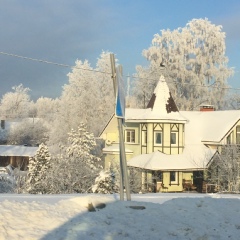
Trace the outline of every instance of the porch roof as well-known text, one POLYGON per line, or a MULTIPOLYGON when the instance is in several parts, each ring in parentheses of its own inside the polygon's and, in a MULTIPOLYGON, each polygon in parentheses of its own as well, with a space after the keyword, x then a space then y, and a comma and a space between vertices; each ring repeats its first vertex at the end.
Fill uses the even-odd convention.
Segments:
POLYGON ((201 145, 197 145, 199 146, 186 147, 182 154, 170 155, 165 154, 158 151, 148 154, 144 154, 136 156, 130 159, 127 163, 128 166, 134 167, 151 170, 200 170, 205 169, 207 164, 212 158, 216 152, 216 150, 210 149, 201 145))

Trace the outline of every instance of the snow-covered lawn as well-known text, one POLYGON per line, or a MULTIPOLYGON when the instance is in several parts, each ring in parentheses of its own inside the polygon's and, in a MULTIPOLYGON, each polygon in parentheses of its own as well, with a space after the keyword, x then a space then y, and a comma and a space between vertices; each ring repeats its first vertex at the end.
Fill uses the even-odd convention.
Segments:
POLYGON ((240 239, 240 195, 215 194, 167 193, 161 193, 157 194, 146 194, 132 195, 132 201, 118 201, 118 195, 30 195, 0 194, 0 239, 25 239, 29 240, 34 239, 53 240, 62 239, 88 239, 106 240, 127 239, 196 239, 200 240, 219 239, 240 239), (94 213, 87 210, 88 203, 92 203, 96 210, 94 213), (146 209, 135 209, 130 207, 132 206, 140 206, 146 209), (105 207, 100 209, 96 206, 105 207))

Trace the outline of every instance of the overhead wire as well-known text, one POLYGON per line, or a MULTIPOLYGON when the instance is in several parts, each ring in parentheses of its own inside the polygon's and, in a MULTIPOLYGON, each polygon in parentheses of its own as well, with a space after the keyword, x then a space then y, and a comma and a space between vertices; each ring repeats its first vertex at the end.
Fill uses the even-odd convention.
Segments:
MULTIPOLYGON (((33 58, 15 54, 9 53, 4 52, 0 51, 0 54, 13 57, 27 60, 32 61, 48 64, 58 66, 60 67, 80 69, 81 70, 94 72, 112 75, 113 74, 109 72, 92 69, 81 68, 81 67, 69 65, 67 64, 58 63, 50 61, 39 59, 33 58)), ((213 83, 209 85, 194 84, 182 82, 181 83, 177 81, 167 81, 167 83, 172 83, 186 85, 192 86, 205 87, 209 88, 209 87, 213 88, 229 90, 240 90, 240 88, 226 87, 224 87, 214 86, 215 83, 213 83)), ((139 76, 129 75, 123 75, 123 77, 130 77, 134 79, 152 80, 156 81, 159 79, 148 78, 144 78, 139 76)))

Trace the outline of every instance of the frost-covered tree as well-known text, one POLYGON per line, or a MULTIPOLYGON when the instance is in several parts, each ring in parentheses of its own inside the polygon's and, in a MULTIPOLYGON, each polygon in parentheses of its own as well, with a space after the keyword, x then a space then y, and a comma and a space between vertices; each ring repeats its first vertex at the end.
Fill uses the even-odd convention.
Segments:
MULTIPOLYGON (((97 92, 98 104, 96 110, 98 118, 98 125, 97 132, 99 133, 100 130, 102 130, 107 121, 108 121, 114 112, 115 97, 114 96, 113 81, 111 77, 112 76, 111 72, 110 53, 111 52, 108 52, 102 51, 101 55, 97 62, 96 68, 97 72, 96 71, 97 85, 98 90, 97 92)), ((117 60, 116 58, 116 62, 117 64, 117 60)))
POLYGON ((90 192, 95 179, 102 167, 101 163, 101 159, 92 154, 96 144, 94 138, 93 134, 88 132, 85 125, 81 123, 77 130, 73 130, 73 128, 69 134, 68 141, 68 146, 61 147, 61 155, 56 156, 52 161, 51 168, 47 176, 49 185, 48 189, 49 193, 81 193, 90 192))
POLYGON ((29 118, 25 118, 19 122, 15 122, 15 123, 8 131, 6 135, 7 140, 7 144, 16 145, 23 145, 36 146, 40 144, 41 143, 46 143, 49 137, 49 125, 45 123, 42 119, 29 118))
POLYGON ((226 145, 222 146, 221 152, 217 155, 215 157, 211 163, 208 170, 209 174, 209 180, 213 183, 217 184, 220 188, 221 191, 235 192, 239 192, 240 190, 240 152, 239 145, 235 145, 229 144, 231 145, 226 145))
POLYGON ((144 106, 144 100, 147 104, 155 87, 160 75, 164 74, 174 98, 178 104, 180 109, 190 110, 203 103, 213 104, 217 108, 221 108, 226 93, 227 79, 233 74, 233 70, 227 66, 228 59, 225 55, 225 34, 222 30, 222 26, 213 25, 208 19, 192 19, 185 27, 176 29, 172 31, 168 30, 161 30, 161 34, 155 34, 150 47, 143 51, 143 55, 149 62, 149 66, 145 68, 141 66, 137 66, 137 75, 138 79, 135 84, 135 95, 138 99, 140 106, 144 106), (164 71, 161 66, 165 66, 164 71))
POLYGON ((77 130, 72 129, 70 133, 67 135, 69 135, 68 140, 69 145, 66 149, 67 155, 70 157, 78 158, 82 161, 81 162, 87 165, 92 169, 99 169, 99 163, 100 159, 93 155, 91 151, 95 148, 96 144, 96 142, 93 134, 88 132, 87 129, 86 125, 84 123, 80 123, 79 128, 78 126, 77 130))
POLYGON ((117 186, 115 183, 115 176, 111 171, 107 170, 106 171, 102 170, 99 174, 95 180, 95 184, 92 187, 92 192, 94 193, 111 194, 119 191, 117 186))
POLYGON ((28 116, 31 105, 32 107, 29 94, 30 89, 28 88, 24 88, 22 84, 18 85, 20 86, 16 86, 12 87, 13 91, 14 92, 9 92, 3 95, 0 105, 0 115, 6 119, 24 117, 28 116))
POLYGON ((227 106, 225 107, 229 109, 239 110, 240 108, 240 96, 239 92, 237 92, 235 93, 229 94, 229 95, 226 102, 227 106))
POLYGON ((44 193, 48 192, 47 186, 46 175, 48 171, 50 166, 50 162, 51 158, 47 146, 43 144, 41 144, 35 155, 29 159, 29 166, 28 179, 25 188, 27 192, 35 194, 44 193))
POLYGON ((55 118, 50 137, 49 145, 58 144, 67 144, 67 133, 72 129, 76 129, 80 121, 86 124, 88 131, 92 131, 96 137, 102 129, 104 125, 113 113, 114 100, 113 93, 113 85, 110 72, 110 57, 108 52, 102 52, 100 58, 98 59, 96 69, 92 68, 87 60, 83 62, 79 60, 76 61, 72 70, 68 75, 69 80, 68 84, 64 85, 62 95, 59 101, 59 108, 55 118))
POLYGON ((68 74, 69 80, 68 84, 64 85, 62 95, 60 101, 59 111, 55 119, 50 137, 50 145, 53 145, 54 143, 67 144, 67 135, 72 129, 76 129, 80 122, 87 123, 92 132, 96 131, 97 121, 97 116, 94 108, 98 105, 96 96, 97 88, 96 79, 94 78, 94 74, 93 70, 88 61, 83 61, 77 60, 75 66, 72 70, 72 72, 68 74))
POLYGON ((36 101, 35 105, 36 111, 36 117, 48 120, 49 121, 53 120, 55 116, 55 115, 59 110, 59 99, 53 99, 45 97, 41 97, 36 101))

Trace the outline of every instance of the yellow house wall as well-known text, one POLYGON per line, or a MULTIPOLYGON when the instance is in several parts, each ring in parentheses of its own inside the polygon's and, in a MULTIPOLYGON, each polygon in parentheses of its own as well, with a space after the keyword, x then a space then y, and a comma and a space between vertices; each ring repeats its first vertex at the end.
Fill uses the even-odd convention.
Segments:
POLYGON ((118 125, 117 120, 114 116, 106 127, 102 134, 101 133, 100 138, 104 139, 105 140, 110 140, 112 142, 119 142, 119 140, 118 125))
POLYGON ((171 145, 170 139, 171 133, 171 124, 169 123, 160 123, 162 127, 163 137, 162 141, 163 145, 159 146, 156 146, 154 143, 154 139, 155 131, 161 130, 160 129, 160 127, 156 127, 154 132, 154 125, 157 123, 148 123, 147 126, 147 140, 148 138, 147 147, 147 153, 150 153, 154 151, 160 151, 166 154, 178 154, 182 153, 184 146, 184 134, 183 129, 184 131, 184 125, 182 124, 177 124, 179 127, 177 142, 177 144, 175 145, 171 145))
MULTIPOLYGON (((111 166, 117 165, 118 166, 120 162, 119 158, 119 154, 120 153, 116 152, 112 154, 107 154, 105 155, 104 168, 105 170, 109 169, 110 165, 111 166)), ((132 154, 126 154, 126 159, 127 161, 132 158, 132 154)))
MULTIPOLYGON (((170 172, 163 172, 163 180, 164 186, 168 188, 167 192, 181 192, 183 190, 182 183, 182 174, 183 174, 182 172, 178 172, 179 176, 179 180, 178 184, 174 185, 170 185, 170 172)), ((161 189, 161 191, 166 191, 165 189, 161 189)))
POLYGON ((182 175, 182 179, 188 180, 192 180, 193 182, 193 172, 183 172, 182 175))

